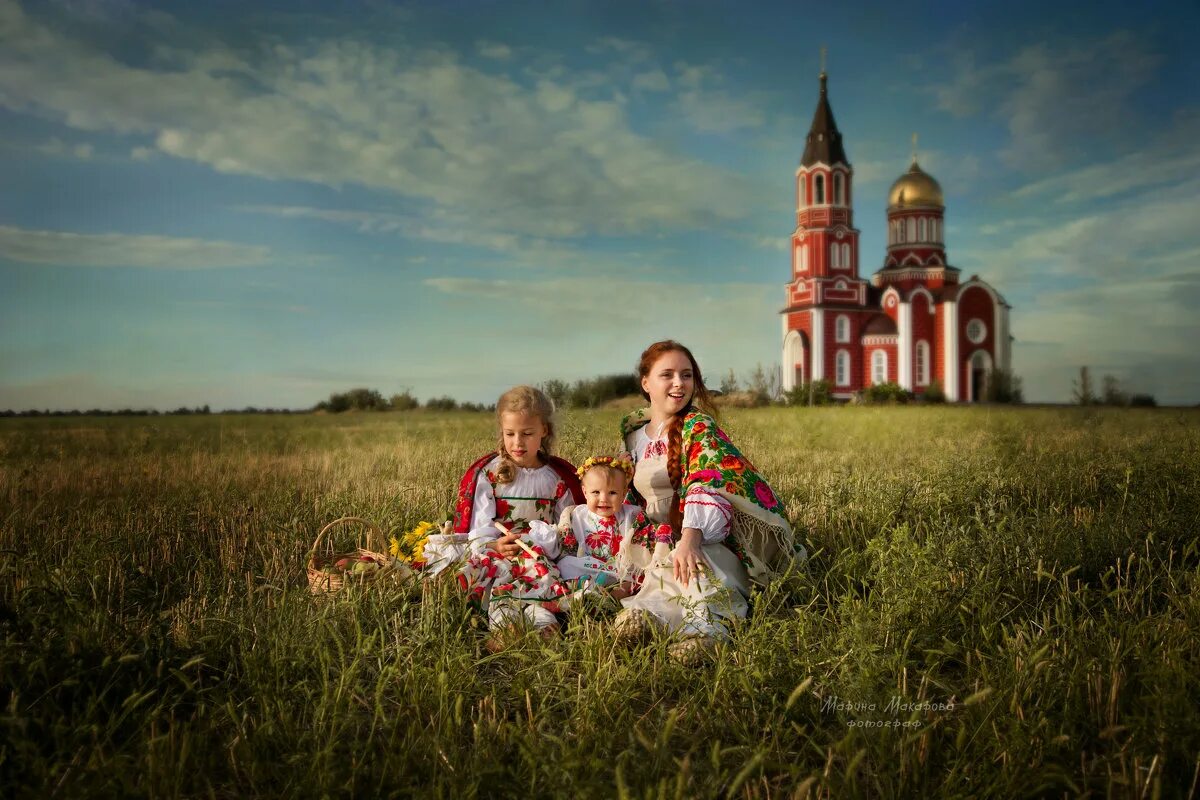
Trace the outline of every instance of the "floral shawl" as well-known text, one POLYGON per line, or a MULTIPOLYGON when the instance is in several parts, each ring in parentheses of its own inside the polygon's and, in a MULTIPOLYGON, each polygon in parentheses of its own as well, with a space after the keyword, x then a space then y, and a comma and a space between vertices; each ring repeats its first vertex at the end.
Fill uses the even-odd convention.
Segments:
MULTIPOLYGON (((776 574, 785 570, 793 560, 801 561, 807 556, 803 546, 797 544, 782 505, 767 482, 710 416, 692 410, 684 416, 680 454, 683 478, 680 496, 684 498, 691 489, 701 486, 718 493, 732 505, 734 514, 730 546, 738 554, 754 582, 765 584, 776 574)), ((649 409, 641 409, 626 416, 621 422, 621 433, 628 447, 629 435, 649 422, 649 409)))
MULTIPOLYGON (((471 532, 474 494, 479 476, 487 465, 497 454, 494 450, 480 458, 469 467, 460 482, 453 517, 453 533, 464 534, 471 532)), ((585 502, 580 482, 573 466, 567 460, 550 455, 546 463, 555 470, 570 492, 575 503, 580 504, 585 502)))

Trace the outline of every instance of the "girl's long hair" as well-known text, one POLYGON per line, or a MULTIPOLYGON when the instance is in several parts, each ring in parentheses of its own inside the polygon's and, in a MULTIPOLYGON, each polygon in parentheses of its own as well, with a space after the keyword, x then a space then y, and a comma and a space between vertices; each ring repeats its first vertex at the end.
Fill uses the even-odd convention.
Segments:
MULTIPOLYGON (((641 355, 638 364, 639 381, 649 376, 656 362, 664 355, 670 352, 681 352, 688 358, 693 372, 694 386, 693 394, 686 406, 671 419, 667 428, 667 467, 669 476, 679 502, 672 505, 671 524, 677 531, 682 529, 682 471, 681 462, 682 428, 684 416, 690 412, 698 409, 716 418, 716 407, 708 390, 703 381, 702 374, 695 358, 687 347, 674 340, 663 340, 650 345, 641 355)), ((642 394, 646 401, 650 400, 649 394, 643 389, 642 394)))
POLYGON ((555 435, 553 403, 543 392, 533 386, 521 385, 510 389, 500 396, 496 405, 496 414, 498 445, 498 452, 501 462, 497 470, 497 481, 502 484, 510 483, 515 479, 517 466, 508 453, 505 447, 501 422, 501 415, 508 412, 527 413, 540 418, 546 428, 546 435, 542 440, 538 453, 544 462, 552 455, 555 435))

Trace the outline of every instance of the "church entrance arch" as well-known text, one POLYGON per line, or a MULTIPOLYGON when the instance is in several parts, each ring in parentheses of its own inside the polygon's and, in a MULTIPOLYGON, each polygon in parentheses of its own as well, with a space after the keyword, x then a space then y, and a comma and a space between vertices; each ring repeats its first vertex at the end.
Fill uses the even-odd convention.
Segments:
POLYGON ((969 358, 968 402, 980 402, 987 398, 988 384, 992 367, 992 361, 988 352, 984 350, 978 350, 969 358))
POLYGON ((793 330, 789 332, 784 342, 782 371, 783 389, 786 391, 804 385, 807 365, 806 356, 808 349, 805 337, 802 332, 793 330))

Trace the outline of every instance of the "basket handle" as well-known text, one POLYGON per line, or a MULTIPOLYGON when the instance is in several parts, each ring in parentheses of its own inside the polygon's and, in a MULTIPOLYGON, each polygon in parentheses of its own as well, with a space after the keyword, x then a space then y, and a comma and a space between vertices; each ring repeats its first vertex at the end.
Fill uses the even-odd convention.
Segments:
POLYGON ((375 523, 362 517, 352 516, 345 516, 327 523, 319 532, 310 550, 310 554, 315 554, 327 532, 336 526, 347 523, 357 523, 367 528, 367 549, 382 553, 385 552, 386 542, 380 529, 375 523), (372 543, 372 536, 376 537, 376 541, 372 543))

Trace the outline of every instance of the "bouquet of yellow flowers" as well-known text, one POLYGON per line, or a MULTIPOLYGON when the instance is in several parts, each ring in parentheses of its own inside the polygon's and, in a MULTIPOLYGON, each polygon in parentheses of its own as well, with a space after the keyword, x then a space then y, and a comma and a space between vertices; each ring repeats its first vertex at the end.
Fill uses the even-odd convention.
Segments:
POLYGON ((421 521, 412 530, 399 535, 390 537, 389 553, 397 560, 415 569, 421 569, 424 565, 424 549, 430 535, 441 532, 449 523, 444 523, 440 526, 431 522, 421 521))

